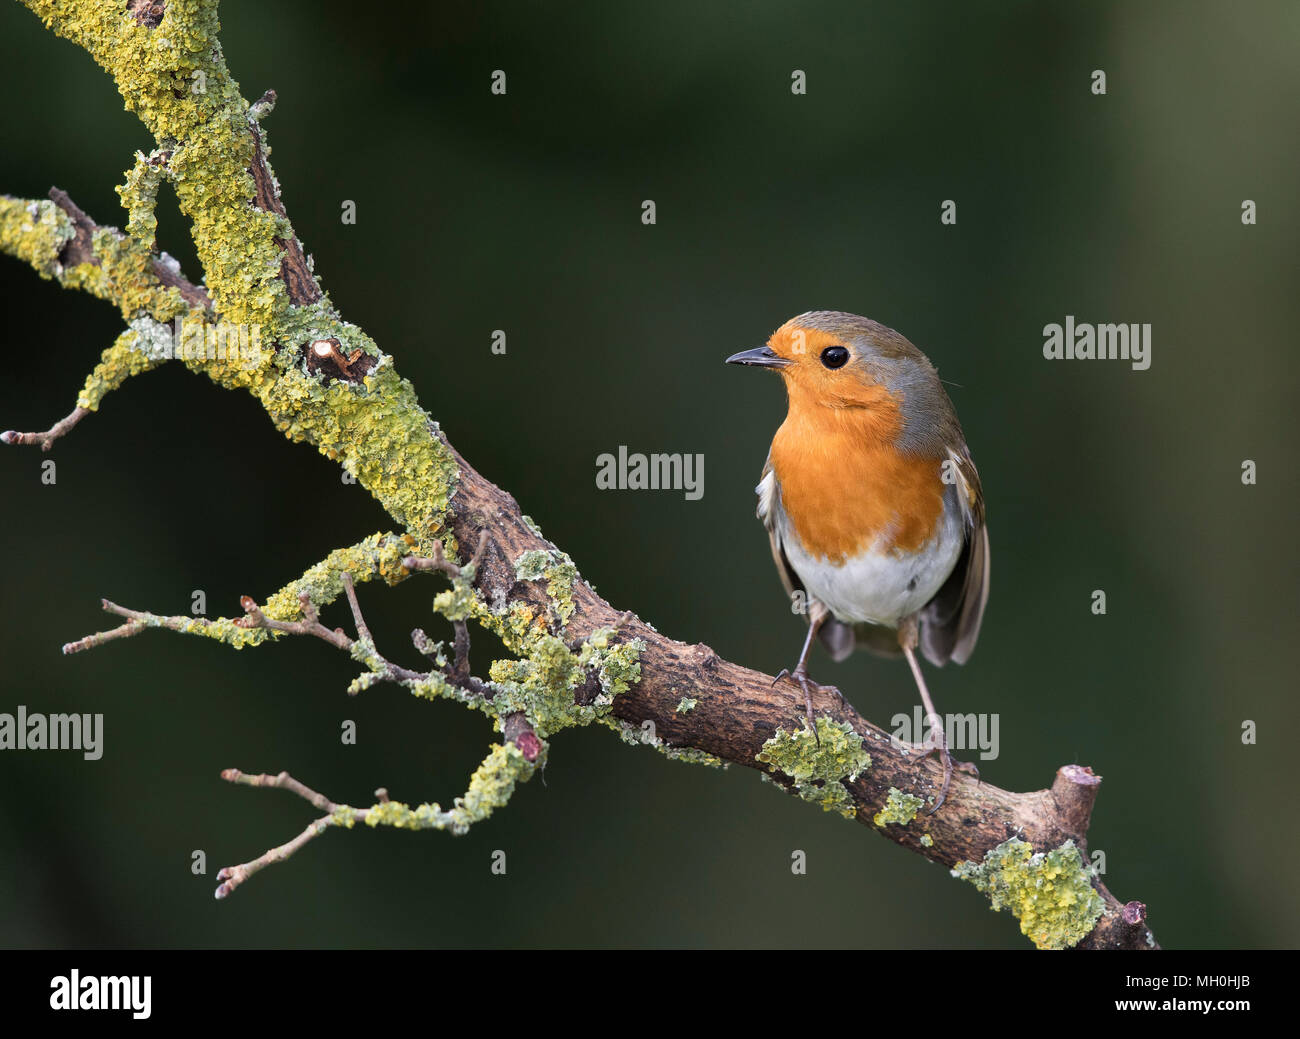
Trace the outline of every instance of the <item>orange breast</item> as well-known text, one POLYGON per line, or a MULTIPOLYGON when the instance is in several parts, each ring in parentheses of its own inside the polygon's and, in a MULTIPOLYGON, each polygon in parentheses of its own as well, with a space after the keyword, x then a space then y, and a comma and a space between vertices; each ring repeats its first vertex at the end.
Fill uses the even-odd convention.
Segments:
POLYGON ((901 416, 893 398, 881 387, 875 408, 831 408, 803 402, 792 392, 790 412, 774 438, 770 456, 780 489, 781 504, 806 552, 838 563, 865 550, 883 535, 882 550, 916 551, 931 538, 942 515, 944 486, 940 477, 941 459, 905 456, 893 446, 901 427, 901 416))

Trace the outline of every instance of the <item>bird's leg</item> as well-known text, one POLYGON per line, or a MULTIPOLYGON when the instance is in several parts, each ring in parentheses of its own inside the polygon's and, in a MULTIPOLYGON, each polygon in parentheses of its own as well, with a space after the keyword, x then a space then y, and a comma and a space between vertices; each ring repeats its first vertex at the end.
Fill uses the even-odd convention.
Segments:
MULTIPOLYGON (((818 745, 820 741, 814 719, 811 686, 815 684, 808 676, 807 659, 814 639, 818 631, 829 615, 827 608, 817 600, 810 599, 809 627, 799 659, 793 672, 784 669, 774 678, 773 685, 785 677, 791 677, 800 687, 804 696, 807 729, 812 732, 818 745)), ((843 696, 835 687, 818 687, 831 689, 843 702, 843 696)))
MULTIPOLYGON (((944 769, 944 779, 939 797, 927 814, 935 814, 946 800, 954 767, 953 761, 947 745, 944 721, 935 709, 915 653, 918 642, 918 626, 915 614, 903 619, 898 628, 899 643, 908 661, 923 702, 929 726, 929 732, 925 740, 915 746, 923 755, 936 752, 941 753, 944 769)), ((963 763, 959 767, 965 772, 974 767, 963 763)))

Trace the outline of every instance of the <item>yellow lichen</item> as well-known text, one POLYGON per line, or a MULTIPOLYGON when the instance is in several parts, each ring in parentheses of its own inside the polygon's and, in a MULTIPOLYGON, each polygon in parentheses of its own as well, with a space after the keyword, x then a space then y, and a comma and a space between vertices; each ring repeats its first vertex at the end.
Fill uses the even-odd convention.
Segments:
POLYGON ((782 772, 792 780, 795 793, 804 800, 819 804, 827 811, 837 811, 847 818, 854 818, 857 806, 842 781, 853 781, 871 765, 871 759, 864 747, 862 738, 847 722, 836 722, 823 715, 817 719, 817 738, 805 727, 788 734, 779 728, 774 736, 765 742, 755 759, 769 765, 769 772, 782 772))
POLYGON ((988 851, 981 863, 962 861, 951 871, 953 876, 970 882, 989 896, 992 910, 1009 909, 1020 922, 1021 930, 1039 949, 1063 949, 1073 947, 1092 930, 1105 908, 1104 901, 1091 884, 1092 875, 1072 840, 1051 851, 1035 853, 1031 844, 1017 838, 1013 838, 988 851))
POLYGON ((914 820, 918 810, 924 805, 924 800, 917 795, 906 794, 894 787, 890 787, 885 805, 873 816, 873 823, 879 828, 891 823, 904 826, 914 820))

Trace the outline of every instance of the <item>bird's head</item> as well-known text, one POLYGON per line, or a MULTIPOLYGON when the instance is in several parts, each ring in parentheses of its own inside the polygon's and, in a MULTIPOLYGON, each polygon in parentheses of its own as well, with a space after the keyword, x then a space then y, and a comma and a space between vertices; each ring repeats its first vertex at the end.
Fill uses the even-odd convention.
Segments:
POLYGON ((864 409, 878 422, 897 421, 897 432, 912 440, 948 423, 953 410, 935 370, 925 355, 898 332, 865 317, 838 311, 813 311, 790 319, 773 333, 765 345, 731 355, 726 362, 777 370, 786 385, 791 412, 807 414, 826 408, 845 418, 864 409))

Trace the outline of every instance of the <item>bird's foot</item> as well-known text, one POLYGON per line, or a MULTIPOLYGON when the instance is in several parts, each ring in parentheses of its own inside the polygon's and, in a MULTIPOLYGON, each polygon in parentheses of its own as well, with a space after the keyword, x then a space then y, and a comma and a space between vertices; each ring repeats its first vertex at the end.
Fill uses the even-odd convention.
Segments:
POLYGON ((835 686, 823 686, 810 679, 805 668, 799 666, 792 672, 784 668, 775 677, 772 684, 774 686, 784 678, 788 678, 797 683, 802 691, 804 700, 806 728, 813 733, 816 743, 820 745, 819 734, 815 723, 812 700, 812 688, 815 687, 823 691, 833 693, 844 704, 848 704, 842 693, 835 686))
POLYGON ((930 730, 923 742, 903 745, 911 752, 920 755, 922 759, 936 753, 940 754, 944 769, 944 777, 941 791, 934 805, 926 814, 934 815, 945 802, 954 770, 975 776, 979 780, 979 769, 971 762, 954 761, 949 751, 943 730, 936 726, 931 726, 930 730))

